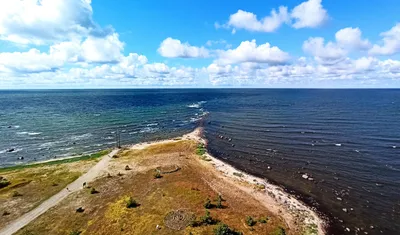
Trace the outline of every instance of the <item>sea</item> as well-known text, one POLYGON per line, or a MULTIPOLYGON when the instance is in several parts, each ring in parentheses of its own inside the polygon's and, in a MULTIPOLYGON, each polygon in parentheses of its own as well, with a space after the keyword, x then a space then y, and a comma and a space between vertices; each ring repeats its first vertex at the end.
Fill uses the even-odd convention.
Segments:
POLYGON ((243 171, 262 177, 275 184, 317 210, 329 223, 328 234, 400 234, 400 90, 394 89, 120 89, 104 90, 0 90, 0 167, 10 166, 91 153, 116 146, 116 137, 120 138, 122 144, 130 144, 179 136, 201 125, 208 142, 208 150, 215 156, 243 171))

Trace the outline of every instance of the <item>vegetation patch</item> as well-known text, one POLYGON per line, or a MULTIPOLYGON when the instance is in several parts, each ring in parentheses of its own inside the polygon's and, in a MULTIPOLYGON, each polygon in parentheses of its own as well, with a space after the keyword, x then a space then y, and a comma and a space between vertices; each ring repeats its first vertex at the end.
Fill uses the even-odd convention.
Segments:
POLYGON ((204 145, 205 144, 198 144, 197 146, 196 153, 197 155, 202 156, 206 153, 206 149, 204 145))
POLYGON ((233 175, 239 177, 243 177, 244 176, 243 173, 237 172, 233 172, 233 175))
POLYGON ((11 182, 5 178, 1 176, 0 177, 0 189, 3 188, 4 188, 11 184, 11 182))
POLYGON ((22 169, 31 168, 41 167, 45 166, 56 165, 60 164, 69 163, 85 160, 93 160, 110 153, 112 151, 110 150, 104 150, 99 152, 88 155, 86 155, 78 157, 63 159, 45 162, 33 164, 20 165, 2 168, 0 168, 0 172, 4 172, 22 169))
POLYGON ((139 206, 139 203, 131 197, 129 197, 126 202, 126 208, 135 208, 139 206))
POLYGON ((214 235, 242 235, 242 233, 234 230, 234 229, 229 228, 229 226, 225 224, 221 223, 215 228, 214 229, 214 235))
POLYGON ((250 227, 255 225, 256 223, 256 222, 251 216, 247 216, 245 220, 247 225, 250 226, 250 227))

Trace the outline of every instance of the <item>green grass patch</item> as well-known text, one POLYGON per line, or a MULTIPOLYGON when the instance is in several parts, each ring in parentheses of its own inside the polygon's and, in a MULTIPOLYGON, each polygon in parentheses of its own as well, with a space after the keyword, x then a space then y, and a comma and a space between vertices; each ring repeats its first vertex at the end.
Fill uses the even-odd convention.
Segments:
POLYGON ((196 154, 200 156, 202 156, 206 153, 206 149, 204 145, 202 144, 198 144, 196 151, 196 154))
POLYGON ((70 163, 78 161, 87 160, 93 160, 110 153, 112 151, 109 149, 88 155, 86 155, 78 157, 57 160, 39 163, 12 166, 10 167, 0 168, 0 173, 10 171, 23 169, 40 167, 59 164, 70 163))

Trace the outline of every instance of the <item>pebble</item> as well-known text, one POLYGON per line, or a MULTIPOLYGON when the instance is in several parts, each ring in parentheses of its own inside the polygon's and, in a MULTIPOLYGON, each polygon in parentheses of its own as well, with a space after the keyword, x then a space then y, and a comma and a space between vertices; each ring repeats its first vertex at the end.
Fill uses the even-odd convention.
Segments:
POLYGON ((306 174, 304 174, 303 173, 302 178, 307 179, 310 177, 306 174))
POLYGON ((347 213, 348 212, 347 208, 343 208, 342 210, 347 213))
POLYGON ((348 228, 344 229, 348 232, 352 231, 348 228))
POLYGON ((337 196, 337 200, 342 201, 342 198, 338 197, 337 196))

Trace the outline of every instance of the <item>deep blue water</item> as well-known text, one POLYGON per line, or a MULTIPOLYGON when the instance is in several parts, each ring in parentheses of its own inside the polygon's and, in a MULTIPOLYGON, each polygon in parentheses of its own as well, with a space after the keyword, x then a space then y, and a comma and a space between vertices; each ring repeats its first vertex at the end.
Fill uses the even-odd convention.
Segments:
POLYGON ((283 89, 195 89, 189 90, 90 90, 0 91, 0 165, 5 166, 95 151, 115 145, 115 131, 119 129, 123 145, 153 139, 177 136, 189 131, 198 125, 201 117, 208 112, 204 119, 205 134, 209 142, 208 148, 212 153, 239 168, 268 179, 283 186, 329 216, 332 222, 331 233, 343 234, 346 227, 351 229, 350 234, 355 234, 357 229, 362 230, 356 234, 399 234, 400 228, 400 124, 400 90, 337 90, 283 89), (301 178, 306 173, 315 180, 311 181, 301 178), (11 154, 6 151, 12 148, 16 149, 11 154))

